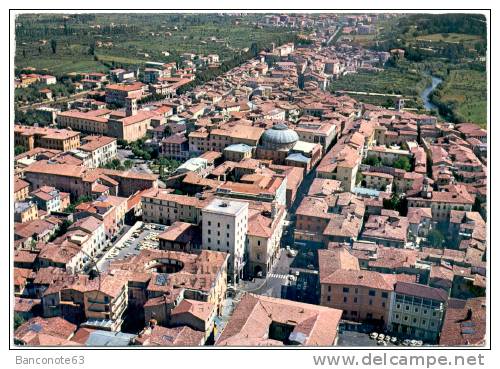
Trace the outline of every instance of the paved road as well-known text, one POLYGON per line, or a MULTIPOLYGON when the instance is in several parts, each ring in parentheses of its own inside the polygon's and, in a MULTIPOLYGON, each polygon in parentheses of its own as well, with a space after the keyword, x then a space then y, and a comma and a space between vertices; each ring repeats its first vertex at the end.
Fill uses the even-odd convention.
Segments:
POLYGON ((272 297, 281 297, 281 286, 287 284, 289 275, 290 265, 294 259, 287 256, 285 250, 281 248, 279 257, 271 271, 267 276, 267 278, 256 278, 252 281, 242 281, 238 287, 238 290, 250 292, 255 294, 271 296, 272 297))
POLYGON ((92 91, 84 91, 72 95, 67 97, 63 97, 55 100, 49 100, 38 103, 28 104, 30 105, 18 106, 16 107, 18 110, 23 111, 30 109, 35 109, 39 107, 45 106, 49 106, 66 102, 83 97, 87 96, 87 94, 92 91))

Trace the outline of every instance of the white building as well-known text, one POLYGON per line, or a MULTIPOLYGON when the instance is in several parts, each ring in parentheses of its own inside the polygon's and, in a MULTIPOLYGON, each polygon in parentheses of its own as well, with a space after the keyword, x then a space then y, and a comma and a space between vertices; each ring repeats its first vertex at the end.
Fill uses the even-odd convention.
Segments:
POLYGON ((116 138, 104 136, 87 136, 84 143, 80 146, 79 150, 90 154, 91 158, 91 167, 96 168, 109 162, 117 157, 117 142, 116 138))
POLYGON ((244 260, 246 241, 246 237, 248 229, 248 203, 244 202, 226 200, 216 198, 202 210, 202 227, 203 232, 202 243, 202 248, 210 250, 226 252, 230 254, 228 262, 228 277, 233 283, 237 283, 242 276, 244 264, 244 260))

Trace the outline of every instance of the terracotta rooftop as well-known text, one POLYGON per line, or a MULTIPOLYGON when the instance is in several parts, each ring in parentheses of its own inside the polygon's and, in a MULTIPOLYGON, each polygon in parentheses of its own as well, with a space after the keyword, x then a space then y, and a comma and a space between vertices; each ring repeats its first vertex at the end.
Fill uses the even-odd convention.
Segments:
POLYGON ((333 346, 337 336, 337 328, 342 314, 341 310, 320 306, 246 293, 242 298, 218 340, 215 345, 222 346, 268 346, 283 345, 284 343, 269 337, 271 323, 277 323, 291 325, 293 329, 288 339, 300 345, 307 346, 333 346))

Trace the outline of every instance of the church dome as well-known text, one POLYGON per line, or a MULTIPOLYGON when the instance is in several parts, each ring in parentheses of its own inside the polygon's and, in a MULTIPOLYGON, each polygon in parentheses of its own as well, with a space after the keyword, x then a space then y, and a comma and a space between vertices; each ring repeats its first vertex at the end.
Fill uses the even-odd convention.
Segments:
POLYGON ((271 128, 266 130, 263 134, 261 138, 262 146, 268 149, 276 149, 285 148, 290 149, 299 139, 298 134, 293 130, 288 128, 286 124, 282 123, 277 123, 271 128))

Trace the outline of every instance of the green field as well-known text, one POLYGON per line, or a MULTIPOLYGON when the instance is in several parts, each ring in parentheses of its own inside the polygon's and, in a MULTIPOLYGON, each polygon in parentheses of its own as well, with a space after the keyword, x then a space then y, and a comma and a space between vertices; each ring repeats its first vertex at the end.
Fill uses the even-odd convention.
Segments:
POLYGON ((434 98, 436 102, 446 104, 451 110, 451 119, 458 122, 472 122, 477 123, 486 128, 487 118, 487 93, 486 72, 467 69, 459 69, 457 70, 452 70, 442 85, 436 92, 434 98))
POLYGON ((29 67, 47 69, 55 74, 74 72, 103 71, 115 66, 136 66, 148 61, 165 62, 179 61, 180 55, 187 52, 206 55, 213 53, 219 55, 222 62, 230 60, 255 44, 259 49, 288 41, 295 35, 289 29, 269 28, 260 28, 253 25, 256 16, 237 17, 212 14, 72 14, 24 14, 16 18, 16 49, 15 64, 18 69, 29 67), (171 55, 165 56, 162 52, 167 52, 171 55))
POLYGON ((465 42, 476 41, 480 40, 480 36, 478 35, 463 34, 455 33, 436 33, 438 34, 421 35, 414 38, 419 41, 440 42, 454 42, 452 43, 465 42))
MULTIPOLYGON (((388 68, 378 72, 373 72, 361 71, 357 73, 343 76, 339 79, 331 83, 331 91, 336 92, 340 90, 376 93, 392 95, 392 94, 401 95, 407 99, 406 106, 416 108, 423 108, 422 101, 419 95, 422 90, 430 83, 430 78, 416 70, 404 68, 388 68)), ((394 106, 397 97, 391 96, 376 96, 352 94, 353 97, 366 103, 385 106, 394 106)))

